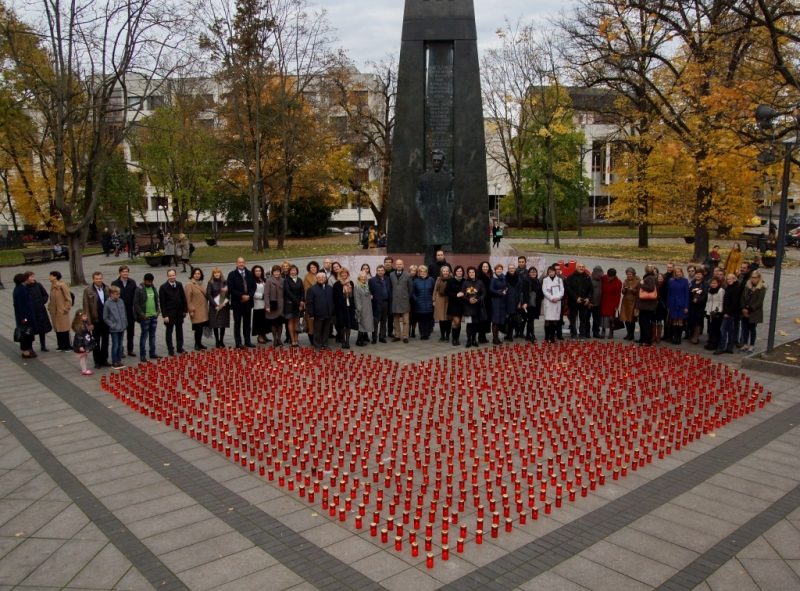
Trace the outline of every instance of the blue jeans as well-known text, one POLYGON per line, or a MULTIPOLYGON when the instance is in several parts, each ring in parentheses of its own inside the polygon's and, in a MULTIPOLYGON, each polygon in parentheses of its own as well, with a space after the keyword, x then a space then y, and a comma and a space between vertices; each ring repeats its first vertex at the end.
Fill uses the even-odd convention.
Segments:
POLYGON ((149 344, 149 353, 152 358, 156 353, 156 331, 158 323, 158 317, 156 316, 140 321, 140 337, 139 342, 140 356, 141 360, 146 358, 146 344, 149 344))
POLYGON ((720 352, 724 351, 733 352, 737 336, 737 329, 735 319, 730 316, 725 316, 722 321, 720 339, 716 350, 720 352))
POLYGON ((114 332, 110 333, 111 341, 111 359, 112 363, 120 363, 122 359, 123 353, 123 345, 124 331, 122 332, 114 332))

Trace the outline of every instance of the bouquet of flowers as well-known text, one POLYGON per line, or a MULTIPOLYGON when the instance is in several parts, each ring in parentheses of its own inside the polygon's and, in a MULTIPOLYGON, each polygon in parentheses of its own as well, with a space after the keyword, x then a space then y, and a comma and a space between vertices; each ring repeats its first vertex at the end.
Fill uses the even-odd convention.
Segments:
POLYGON ((478 301, 477 294, 478 296, 478 290, 473 286, 467 287, 467 288, 465 293, 470 304, 476 304, 478 301))

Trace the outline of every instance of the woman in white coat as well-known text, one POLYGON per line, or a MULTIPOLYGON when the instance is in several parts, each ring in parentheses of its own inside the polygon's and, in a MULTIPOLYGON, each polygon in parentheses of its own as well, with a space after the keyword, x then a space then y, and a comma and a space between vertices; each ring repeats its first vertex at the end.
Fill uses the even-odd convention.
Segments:
POLYGON ((564 287, 562 278, 557 276, 554 266, 550 266, 547 270, 547 275, 544 279, 542 285, 543 298, 542 307, 542 311, 545 321, 545 340, 554 344, 557 330, 557 325, 561 320, 561 301, 564 296, 564 287))

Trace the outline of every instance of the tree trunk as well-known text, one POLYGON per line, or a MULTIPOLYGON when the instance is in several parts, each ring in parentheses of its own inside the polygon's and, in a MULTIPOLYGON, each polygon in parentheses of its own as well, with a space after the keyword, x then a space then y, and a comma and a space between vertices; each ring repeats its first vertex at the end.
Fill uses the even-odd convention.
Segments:
POLYGON ((71 285, 85 285, 86 283, 84 272, 82 256, 82 239, 81 232, 67 234, 67 247, 69 255, 69 265, 71 281, 71 285))
POLYGON ((695 262, 702 262, 707 258, 709 251, 709 233, 707 221, 707 216, 711 203, 711 188, 706 186, 701 186, 697 188, 694 218, 694 237, 695 235, 693 258, 695 262))
MULTIPOLYGON (((516 223, 517 227, 523 227, 523 210, 524 202, 523 204, 524 196, 522 191, 519 186, 514 186, 513 191, 515 206, 515 213, 516 223)), ((499 217, 499 204, 498 206, 498 219, 499 217)))
POLYGON ((648 231, 649 225, 645 222, 640 222, 638 226, 638 247, 641 248, 645 248, 645 249, 649 247, 649 235, 648 231))
POLYGON ((547 174, 546 178, 547 188, 547 197, 551 226, 553 233, 554 248, 560 249, 560 240, 558 230, 557 216, 554 191, 553 166, 553 153, 549 137, 546 143, 547 159, 547 174))
POLYGON ((288 233, 288 223, 289 207, 293 186, 293 174, 288 174, 287 178, 282 201, 281 222, 281 227, 278 238, 277 249, 284 249, 286 237, 288 233))
POLYGON ((258 186, 259 180, 251 180, 250 193, 250 199, 251 221, 253 230, 252 245, 253 253, 262 252, 261 241, 260 225, 261 203, 261 196, 258 186))

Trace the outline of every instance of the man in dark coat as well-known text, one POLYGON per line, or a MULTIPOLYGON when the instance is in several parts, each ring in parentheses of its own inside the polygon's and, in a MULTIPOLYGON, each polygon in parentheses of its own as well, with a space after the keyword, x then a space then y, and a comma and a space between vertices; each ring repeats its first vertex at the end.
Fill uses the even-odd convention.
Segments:
POLYGON ((95 368, 110 367, 108 359, 109 347, 109 330, 103 319, 103 306, 109 298, 108 288, 103 281, 103 274, 95 271, 92 276, 92 284, 86 287, 83 294, 82 302, 83 310, 86 315, 92 328, 92 333, 96 346, 92 351, 95 368))
POLYGON ((230 272, 227 278, 228 291, 234 319, 234 336, 236 348, 249 347, 255 347, 251 340, 251 317, 253 306, 253 299, 256 289, 256 283, 251 272, 246 266, 246 262, 243 257, 239 257, 236 262, 236 268, 230 272))
POLYGON ((585 264, 577 264, 575 272, 570 275, 564 282, 564 287, 567 295, 569 311, 570 336, 575 339, 578 335, 576 323, 576 317, 580 320, 580 336, 583 338, 588 338, 590 334, 589 320, 592 294, 593 289, 591 277, 586 272, 585 264))
POLYGON ((120 288, 120 297, 124 303, 127 316, 128 323, 126 331, 127 337, 127 352, 128 356, 135 357, 134 346, 134 331, 137 320, 133 307, 137 284, 133 279, 129 278, 129 266, 123 265, 118 268, 119 277, 112 282, 112 286, 116 286, 120 288))
POLYGON ((329 350, 328 341, 332 320, 335 314, 333 294, 333 288, 327 284, 327 275, 321 270, 316 277, 316 284, 309 289, 306 295, 306 311, 310 318, 314 319, 314 346, 316 350, 324 349, 329 350))
POLYGON ((376 275, 370 278, 368 282, 369 291, 372 297, 372 306, 374 326, 372 334, 372 343, 375 344, 378 340, 382 343, 386 343, 387 331, 387 325, 389 320, 391 296, 391 283, 389 279, 386 275, 386 270, 384 265, 379 265, 376 269, 376 275))
POLYGON ((428 270, 429 276, 435 279, 439 277, 443 266, 447 266, 452 268, 450 264, 446 259, 444 250, 438 249, 435 254, 435 260, 428 266, 428 270))
POLYGON ((173 331, 175 334, 175 344, 179 354, 185 354, 183 336, 183 321, 188 311, 188 307, 185 292, 181 283, 176 280, 177 274, 175 269, 170 269, 167 273, 167 281, 159 287, 159 299, 160 309, 166 329, 166 342, 169 355, 174 355, 176 350, 173 344, 173 331))

